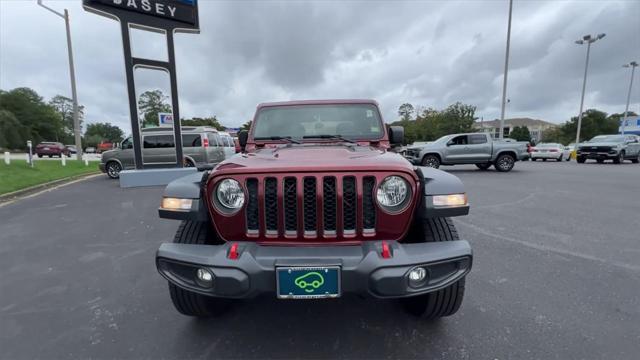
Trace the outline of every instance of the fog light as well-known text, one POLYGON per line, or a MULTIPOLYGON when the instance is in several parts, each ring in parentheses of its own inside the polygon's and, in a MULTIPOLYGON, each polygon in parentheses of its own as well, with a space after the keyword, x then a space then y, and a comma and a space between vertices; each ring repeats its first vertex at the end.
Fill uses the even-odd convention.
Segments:
POLYGON ((427 276, 427 272, 425 268, 421 267, 418 267, 411 270, 408 275, 410 285, 414 287, 419 286, 423 284, 427 276))
POLYGON ((207 269, 203 268, 199 268, 196 274, 198 282, 201 286, 206 287, 211 287, 213 284, 213 274, 207 269))

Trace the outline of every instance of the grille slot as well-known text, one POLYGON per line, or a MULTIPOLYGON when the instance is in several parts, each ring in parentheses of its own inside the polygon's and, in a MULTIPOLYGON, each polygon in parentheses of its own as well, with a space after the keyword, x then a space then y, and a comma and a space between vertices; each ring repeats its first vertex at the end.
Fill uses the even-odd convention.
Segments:
POLYGON ((277 234, 278 230, 278 218, 277 189, 277 180, 274 178, 266 178, 265 181, 264 210, 265 208, 265 225, 267 233, 272 234, 277 234))
POLYGON ((363 179, 363 232, 375 232, 376 216, 376 210, 374 201, 375 177, 368 176, 363 179))
POLYGON ((297 201, 297 182, 296 178, 289 177, 284 180, 284 190, 285 229, 285 233, 290 234, 296 234, 298 226, 297 201))
POLYGON ((252 179, 248 179, 246 184, 248 193, 248 199, 246 209, 247 233, 258 233, 259 229, 258 204, 258 183, 257 179, 253 178, 252 179))
POLYGON ((316 214, 316 178, 312 177, 305 177, 303 185, 303 194, 304 226, 304 230, 305 234, 310 235, 314 235, 316 232, 317 219, 316 214))
POLYGON ((357 198, 356 185, 355 177, 351 176, 343 177, 343 226, 344 234, 355 234, 356 226, 357 198))
POLYGON ((337 202, 336 181, 335 177, 324 177, 323 182, 323 225, 324 233, 328 235, 335 235, 336 233, 337 202))

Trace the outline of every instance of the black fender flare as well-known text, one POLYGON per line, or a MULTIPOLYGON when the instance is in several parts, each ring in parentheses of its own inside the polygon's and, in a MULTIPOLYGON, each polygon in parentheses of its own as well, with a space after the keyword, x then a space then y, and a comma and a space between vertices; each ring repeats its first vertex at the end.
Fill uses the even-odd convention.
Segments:
POLYGON ((161 207, 158 210, 160 218, 197 221, 205 222, 210 220, 209 213, 204 194, 204 191, 209 174, 209 170, 202 172, 195 172, 175 180, 169 183, 164 190, 163 197, 168 198, 191 199, 192 203, 191 209, 187 210, 168 210, 161 207))
POLYGON ((460 179, 456 176, 438 169, 428 167, 416 166, 415 171, 420 181, 420 186, 418 190, 420 193, 419 202, 416 215, 421 218, 451 217, 467 215, 469 212, 469 207, 468 203, 463 206, 447 207, 439 207, 434 205, 433 197, 439 195, 466 194, 464 185, 460 179))

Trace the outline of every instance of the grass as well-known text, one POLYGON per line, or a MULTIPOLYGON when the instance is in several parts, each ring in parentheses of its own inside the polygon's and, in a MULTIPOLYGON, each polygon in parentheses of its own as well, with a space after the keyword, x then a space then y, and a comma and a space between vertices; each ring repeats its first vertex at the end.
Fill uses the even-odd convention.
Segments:
POLYGON ((34 166, 32 169, 25 160, 11 160, 10 165, 6 165, 4 162, 0 163, 0 195, 51 181, 84 174, 97 173, 99 170, 96 162, 89 162, 88 167, 81 161, 66 159, 66 166, 62 166, 61 161, 47 160, 34 161, 34 166))

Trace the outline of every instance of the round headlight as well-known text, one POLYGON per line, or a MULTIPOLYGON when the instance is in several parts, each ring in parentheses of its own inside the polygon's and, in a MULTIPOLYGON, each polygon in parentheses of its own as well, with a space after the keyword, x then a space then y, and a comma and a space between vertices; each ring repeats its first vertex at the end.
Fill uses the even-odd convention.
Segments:
POLYGON ((239 182, 233 179, 225 179, 220 182, 217 186, 216 191, 216 197, 217 201, 223 208, 219 209, 222 211, 226 210, 232 212, 239 209, 243 206, 245 199, 245 195, 243 190, 239 182))
POLYGON ((408 201, 410 191, 409 186, 405 180, 398 176, 390 176, 385 178, 379 186, 376 194, 377 200, 380 206, 388 210, 394 211, 401 210, 408 201))

